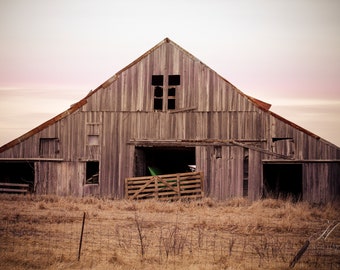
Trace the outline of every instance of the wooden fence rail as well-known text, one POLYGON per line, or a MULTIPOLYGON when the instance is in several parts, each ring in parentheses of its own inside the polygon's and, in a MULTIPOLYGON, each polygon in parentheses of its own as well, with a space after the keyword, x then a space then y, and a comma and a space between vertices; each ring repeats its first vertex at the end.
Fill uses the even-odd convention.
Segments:
POLYGON ((126 199, 140 199, 155 198, 163 200, 182 199, 196 199, 204 197, 203 188, 203 181, 204 177, 202 172, 191 172, 189 173, 182 173, 151 176, 128 178, 125 179, 125 195, 126 199))
POLYGON ((29 192, 29 184, 10 183, 2 183, 1 181, 0 186, 0 192, 7 193, 25 193, 29 192))

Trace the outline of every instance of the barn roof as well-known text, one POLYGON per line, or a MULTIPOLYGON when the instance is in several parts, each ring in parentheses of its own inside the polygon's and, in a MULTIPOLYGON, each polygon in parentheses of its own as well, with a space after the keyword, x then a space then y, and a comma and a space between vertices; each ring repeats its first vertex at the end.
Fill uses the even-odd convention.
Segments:
MULTIPOLYGON (((34 135, 51 125, 57 122, 71 114, 79 109, 87 103, 87 99, 96 92, 110 85, 114 81, 119 78, 120 74, 134 65, 150 54, 161 46, 165 43, 169 43, 178 48, 183 52, 189 57, 211 69, 190 53, 168 38, 166 38, 146 52, 134 61, 119 71, 106 81, 95 89, 90 91, 84 98, 74 104, 71 105, 70 108, 47 121, 36 127, 19 137, 0 147, 0 153, 5 151, 34 135)), ((310 131, 305 129, 286 119, 268 110, 271 108, 271 104, 265 102, 245 94, 240 90, 234 86, 234 89, 249 100, 259 108, 269 113, 276 118, 299 130, 312 137, 316 139, 322 139, 317 135, 310 131)), ((232 85, 231 83, 221 76, 219 75, 220 78, 232 85)), ((323 141, 332 145, 334 145, 324 140, 323 140, 323 141)))

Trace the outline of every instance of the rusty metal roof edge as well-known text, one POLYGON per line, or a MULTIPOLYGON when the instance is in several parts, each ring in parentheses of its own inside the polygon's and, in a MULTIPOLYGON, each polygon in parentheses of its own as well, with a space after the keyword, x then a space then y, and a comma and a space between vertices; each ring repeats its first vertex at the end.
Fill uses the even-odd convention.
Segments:
POLYGON ((268 103, 253 97, 247 95, 248 98, 252 100, 251 101, 261 108, 266 111, 270 111, 268 110, 270 109, 272 105, 268 103))
POLYGON ((329 145, 338 149, 340 148, 336 145, 324 139, 312 132, 294 123, 279 115, 271 111, 267 111, 271 114, 270 115, 280 120, 293 127, 302 132, 303 132, 308 135, 329 145))
POLYGON ((0 147, 0 153, 5 151, 14 146, 24 141, 30 137, 36 134, 49 126, 66 117, 74 112, 87 103, 87 97, 85 97, 78 102, 70 106, 70 108, 63 112, 50 119, 36 127, 26 133, 15 139, 0 147))
POLYGON ((302 127, 294 123, 279 115, 271 111, 269 111, 270 115, 276 118, 293 127, 297 129, 314 138, 318 140, 322 138, 321 137, 302 127))

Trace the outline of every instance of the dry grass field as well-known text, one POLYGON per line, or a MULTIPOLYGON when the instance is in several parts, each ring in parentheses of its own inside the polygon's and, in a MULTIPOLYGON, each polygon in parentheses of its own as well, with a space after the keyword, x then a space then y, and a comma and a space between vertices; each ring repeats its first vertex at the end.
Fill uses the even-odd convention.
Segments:
POLYGON ((340 269, 340 225, 336 226, 340 221, 339 205, 331 204, 319 206, 312 206, 307 203, 293 203, 289 201, 268 199, 250 203, 244 199, 234 199, 229 201, 217 202, 209 199, 187 202, 162 202, 153 200, 135 201, 99 199, 91 197, 85 198, 68 198, 51 196, 17 195, 0 194, 0 269, 185 269, 288 269, 294 257, 309 239, 310 244, 293 269, 340 269), (85 212, 85 218, 80 254, 79 251, 83 217, 85 212))

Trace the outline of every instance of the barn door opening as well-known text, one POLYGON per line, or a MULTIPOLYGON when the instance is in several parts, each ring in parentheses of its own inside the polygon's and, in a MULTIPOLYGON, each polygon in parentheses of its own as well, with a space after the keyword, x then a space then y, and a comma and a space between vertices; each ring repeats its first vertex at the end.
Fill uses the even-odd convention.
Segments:
POLYGON ((187 172, 191 172, 189 165, 195 165, 195 147, 135 147, 135 163, 134 175, 138 177, 139 176, 146 176, 154 174, 170 174, 187 172))
POLYGON ((4 162, 0 162, 0 182, 2 183, 13 184, 28 184, 30 190, 33 190, 34 184, 34 179, 35 173, 34 166, 34 162, 30 162, 26 161, 25 162, 19 161, 2 161, 4 162))
POLYGON ((302 164, 264 164, 263 167, 264 185, 263 196, 266 198, 270 197, 273 198, 284 198, 282 199, 290 198, 296 201, 302 199, 302 164))

